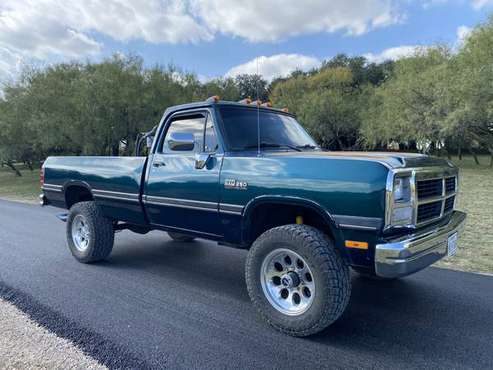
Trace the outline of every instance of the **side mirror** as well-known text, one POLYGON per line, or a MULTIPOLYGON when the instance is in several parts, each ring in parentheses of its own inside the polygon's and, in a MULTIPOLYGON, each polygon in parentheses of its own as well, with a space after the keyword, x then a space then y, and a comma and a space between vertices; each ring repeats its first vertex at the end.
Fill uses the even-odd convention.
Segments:
POLYGON ((146 139, 146 147, 149 149, 151 149, 154 139, 154 136, 148 136, 146 139))
POLYGON ((194 135, 191 133, 172 133, 168 141, 168 145, 170 150, 175 151, 191 151, 194 149, 195 143, 194 135))

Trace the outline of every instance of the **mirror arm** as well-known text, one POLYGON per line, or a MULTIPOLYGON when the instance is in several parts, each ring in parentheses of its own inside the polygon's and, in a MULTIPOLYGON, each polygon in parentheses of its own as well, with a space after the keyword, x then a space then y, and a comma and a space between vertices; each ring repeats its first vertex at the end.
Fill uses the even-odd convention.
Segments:
POLYGON ((209 153, 198 153, 196 154, 195 155, 195 169, 202 169, 206 166, 209 161, 211 157, 211 154, 209 153))

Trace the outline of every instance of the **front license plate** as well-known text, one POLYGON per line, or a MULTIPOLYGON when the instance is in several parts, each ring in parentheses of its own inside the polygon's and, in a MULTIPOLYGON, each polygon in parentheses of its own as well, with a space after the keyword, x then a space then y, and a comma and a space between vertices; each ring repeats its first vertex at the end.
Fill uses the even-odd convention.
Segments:
POLYGON ((457 252, 457 247, 458 235, 459 234, 455 233, 454 234, 448 237, 447 250, 448 257, 455 256, 457 252))

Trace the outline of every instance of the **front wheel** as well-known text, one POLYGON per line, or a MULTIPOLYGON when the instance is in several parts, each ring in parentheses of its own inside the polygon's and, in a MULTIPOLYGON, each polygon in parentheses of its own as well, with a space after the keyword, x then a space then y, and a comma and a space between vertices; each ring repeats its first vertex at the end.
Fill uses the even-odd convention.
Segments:
POLYGON ((73 256, 81 263, 88 263, 100 261, 108 257, 112 250, 114 242, 114 233, 113 222, 105 217, 97 206, 93 201, 77 203, 71 207, 67 222, 67 226, 66 231, 69 248, 73 256))
POLYGON ((328 237, 320 231, 312 227, 304 225, 286 225, 269 230, 260 236, 254 243, 249 252, 246 263, 246 280, 248 291, 253 303, 263 317, 276 329, 293 336, 307 336, 323 330, 339 318, 349 302, 351 286, 349 267, 328 237))

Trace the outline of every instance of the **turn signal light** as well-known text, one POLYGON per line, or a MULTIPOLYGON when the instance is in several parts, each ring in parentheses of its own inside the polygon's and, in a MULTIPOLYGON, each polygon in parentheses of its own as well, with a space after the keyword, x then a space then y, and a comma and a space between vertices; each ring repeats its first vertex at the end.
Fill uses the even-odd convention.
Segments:
POLYGON ((367 250, 368 248, 368 244, 367 242, 363 242, 347 240, 345 241, 345 245, 347 248, 362 249, 367 250))

